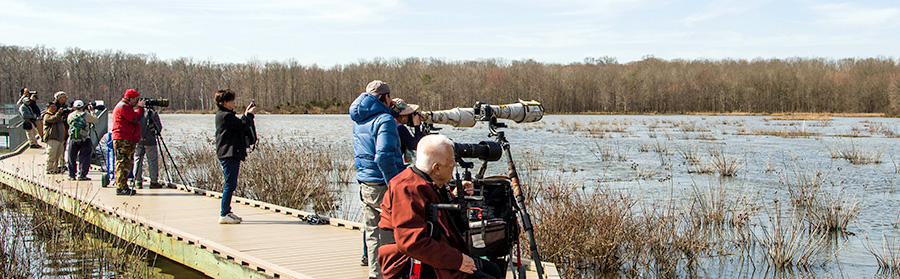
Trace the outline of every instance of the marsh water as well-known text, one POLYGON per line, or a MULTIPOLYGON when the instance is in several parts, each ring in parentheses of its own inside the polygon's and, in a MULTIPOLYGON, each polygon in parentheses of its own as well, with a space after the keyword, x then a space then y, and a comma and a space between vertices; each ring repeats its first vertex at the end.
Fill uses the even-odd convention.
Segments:
MULTIPOLYGON (((799 176, 810 175, 823 179, 829 191, 849 202, 858 202, 859 214, 852 219, 844 232, 834 237, 833 254, 824 264, 801 270, 776 271, 760 263, 750 264, 717 258, 702 260, 695 275, 702 277, 768 277, 773 275, 859 278, 883 276, 873 254, 866 249, 867 242, 875 249, 882 249, 882 239, 886 239, 894 249, 898 247, 900 208, 897 180, 900 167, 900 119, 843 117, 814 120, 781 120, 770 116, 618 115, 547 115, 540 122, 519 124, 508 121, 505 132, 522 175, 532 177, 531 183, 557 179, 575 180, 585 189, 609 189, 628 193, 639 207, 663 204, 690 206, 691 194, 698 185, 708 187, 734 187, 760 208, 749 223, 754 228, 769 225, 771 217, 784 207, 790 207, 788 185, 799 176), (739 169, 730 177, 707 171, 689 160, 709 161, 713 154, 720 154, 739 169), (842 151, 852 150, 864 156, 876 157, 877 163, 855 164, 839 156, 842 151), (779 200, 787 206, 775 207, 779 200)), ((274 136, 309 140, 346 146, 344 150, 335 150, 352 161, 351 122, 347 115, 259 115, 256 119, 258 132, 263 138, 274 136)), ((173 150, 192 142, 207 142, 214 137, 213 115, 183 115, 163 114, 162 118, 169 147, 173 150)), ((490 140, 485 122, 470 128, 458 128, 442 125, 439 132, 458 142, 475 143, 490 140)), ((506 173, 505 162, 490 163, 488 175, 506 173)), ((358 190, 351 186, 345 189, 346 204, 354 205, 358 190)), ((358 220, 359 216, 351 214, 347 218, 358 220)))

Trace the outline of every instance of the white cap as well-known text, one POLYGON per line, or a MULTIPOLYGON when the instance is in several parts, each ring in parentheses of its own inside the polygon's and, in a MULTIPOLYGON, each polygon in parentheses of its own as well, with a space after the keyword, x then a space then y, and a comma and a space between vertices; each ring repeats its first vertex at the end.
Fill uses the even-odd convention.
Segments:
POLYGON ((77 100, 73 102, 73 107, 75 108, 79 108, 84 106, 85 105, 83 101, 81 100, 77 100))

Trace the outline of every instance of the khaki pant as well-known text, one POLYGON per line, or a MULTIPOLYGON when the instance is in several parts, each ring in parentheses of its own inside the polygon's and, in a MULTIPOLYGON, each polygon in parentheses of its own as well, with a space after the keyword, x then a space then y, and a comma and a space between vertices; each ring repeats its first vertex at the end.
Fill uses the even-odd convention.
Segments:
POLYGON ((63 142, 56 140, 49 140, 46 142, 48 149, 47 149, 46 172, 54 172, 60 169, 58 163, 63 154, 65 150, 63 142))
POLYGON ((370 278, 382 278, 381 269, 378 260, 378 248, 380 245, 379 237, 381 230, 378 226, 380 219, 381 205, 384 195, 387 190, 387 185, 369 185, 364 183, 360 183, 360 193, 365 221, 365 240, 367 248, 369 275, 370 278))
POLYGON ((132 141, 119 139, 114 139, 113 142, 115 153, 115 185, 118 190, 123 190, 128 188, 127 183, 128 176, 133 167, 133 162, 136 143, 132 141))
POLYGON ((34 128, 26 130, 25 130, 28 141, 29 144, 34 145, 38 144, 37 135, 38 137, 38 130, 34 128))

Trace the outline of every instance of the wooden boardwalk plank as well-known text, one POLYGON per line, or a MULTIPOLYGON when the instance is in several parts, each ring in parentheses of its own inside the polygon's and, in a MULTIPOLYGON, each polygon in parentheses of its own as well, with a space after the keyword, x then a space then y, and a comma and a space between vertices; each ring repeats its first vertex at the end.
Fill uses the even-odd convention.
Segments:
MULTIPOLYGON (((265 270, 266 277, 277 273, 282 278, 367 278, 367 267, 358 265, 362 252, 362 235, 360 231, 332 225, 309 225, 297 217, 310 214, 297 210, 236 198, 237 202, 232 204, 233 211, 244 218, 244 223, 237 225, 221 225, 217 223, 221 199, 172 188, 154 189, 138 189, 137 196, 116 196, 114 188, 100 188, 101 173, 93 170, 88 174, 92 181, 68 181, 64 175, 47 175, 43 174, 45 155, 44 149, 28 149, 23 154, 0 160, 0 170, 17 178, 83 202, 83 206, 97 207, 99 212, 139 225, 147 233, 155 233, 189 244, 253 270, 265 270)), ((199 270, 216 277, 230 277, 218 271, 199 270)), ((357 226, 361 224, 334 219, 332 224, 341 223, 357 226)), ((176 259, 183 255, 167 255, 165 251, 159 251, 161 255, 176 259)), ((536 278, 536 274, 531 273, 527 278, 536 278)), ((155 251, 159 247, 145 247, 155 251)), ((195 268, 190 263, 182 263, 195 268)))

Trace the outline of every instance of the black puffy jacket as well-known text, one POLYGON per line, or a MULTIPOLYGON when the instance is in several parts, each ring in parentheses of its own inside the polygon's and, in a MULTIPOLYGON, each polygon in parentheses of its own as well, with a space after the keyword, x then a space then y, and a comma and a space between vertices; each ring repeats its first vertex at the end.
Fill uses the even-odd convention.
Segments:
POLYGON ((245 159, 247 155, 246 149, 247 147, 243 136, 245 132, 249 131, 254 125, 254 114, 247 114, 237 119, 235 112, 219 106, 216 115, 216 139, 217 155, 218 159, 233 158, 241 160, 245 159))

